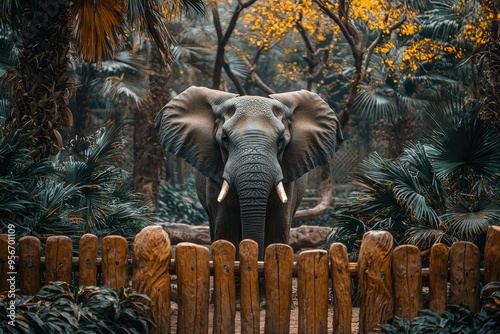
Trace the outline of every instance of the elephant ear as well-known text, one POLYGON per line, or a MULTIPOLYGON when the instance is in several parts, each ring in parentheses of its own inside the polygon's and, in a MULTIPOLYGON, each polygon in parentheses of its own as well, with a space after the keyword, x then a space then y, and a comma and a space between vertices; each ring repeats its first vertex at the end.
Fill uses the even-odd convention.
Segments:
POLYGON ((210 89, 203 87, 192 86, 174 98, 165 106, 160 111, 155 120, 155 129, 158 135, 160 142, 165 149, 175 155, 184 159, 204 175, 218 181, 222 181, 223 164, 220 150, 214 135, 214 129, 216 122, 214 111, 225 101, 236 96, 235 94, 210 89))
POLYGON ((285 149, 281 163, 284 178, 284 182, 290 182, 298 178, 312 169, 330 161, 343 140, 340 124, 335 114, 329 106, 319 95, 305 90, 290 92, 270 95, 270 97, 281 102, 286 106, 285 111, 286 118, 289 123, 290 131, 290 141, 285 149))

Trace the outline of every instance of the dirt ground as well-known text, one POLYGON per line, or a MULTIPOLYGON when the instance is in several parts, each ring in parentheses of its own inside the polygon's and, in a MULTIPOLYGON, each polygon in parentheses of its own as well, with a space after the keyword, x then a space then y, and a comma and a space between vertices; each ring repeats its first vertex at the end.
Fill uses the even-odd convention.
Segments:
MULTIPOLYGON (((292 292, 292 299, 295 307, 291 309, 290 324, 290 334, 298 333, 298 314, 299 310, 297 306, 298 305, 297 294, 292 292)), ((171 304, 171 333, 177 333, 177 304, 173 301, 171 304)), ((359 330, 359 308, 353 308, 352 313, 352 334, 357 334, 359 330)), ((328 317, 328 333, 333 333, 333 307, 329 304, 328 317)), ((209 304, 209 333, 213 333, 213 324, 214 304, 209 304)), ((235 333, 241 333, 240 313, 237 309, 235 317, 235 333)), ((265 310, 261 310, 260 317, 260 332, 264 334, 265 318, 265 310)), ((296 279, 294 279, 293 286, 293 290, 296 291, 296 279)), ((174 285, 173 288, 175 290, 174 285)))
MULTIPOLYGON (((298 309, 297 307, 291 310, 290 327, 290 334, 298 333, 298 309)), ((359 308, 353 308, 352 333, 354 334, 358 333, 359 327, 359 308)), ((176 306, 172 305, 172 310, 171 325, 172 333, 176 333, 177 325, 177 311, 176 306)), ((328 333, 333 333, 333 326, 332 322, 333 316, 333 308, 329 306, 328 317, 328 333)), ((213 316, 214 306, 210 304, 209 311, 209 333, 213 333, 213 316)), ((240 312, 237 311, 235 318, 235 333, 239 334, 241 331, 240 312)), ((265 310, 261 310, 260 319, 260 332, 264 334, 265 316, 265 310)))

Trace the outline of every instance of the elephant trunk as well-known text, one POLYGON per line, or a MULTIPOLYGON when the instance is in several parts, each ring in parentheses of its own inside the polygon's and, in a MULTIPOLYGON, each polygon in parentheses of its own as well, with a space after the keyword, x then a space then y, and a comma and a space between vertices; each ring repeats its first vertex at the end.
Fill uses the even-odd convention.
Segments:
POLYGON ((259 260, 263 260, 265 243, 265 225, 267 209, 267 203, 269 195, 275 185, 275 178, 272 176, 276 174, 269 165, 258 163, 252 163, 249 170, 243 165, 242 172, 236 174, 234 180, 235 189, 238 194, 239 198, 241 221, 241 227, 242 239, 251 239, 257 242, 259 247, 259 260), (255 172, 256 168, 260 172, 255 172))
MULTIPOLYGON (((265 237, 265 230, 266 208, 266 204, 258 203, 256 202, 252 204, 240 204, 241 222, 242 235, 242 239, 251 239, 257 242, 258 246, 258 259, 262 261, 264 257, 265 237)), ((242 200, 245 202, 245 199, 242 200)))

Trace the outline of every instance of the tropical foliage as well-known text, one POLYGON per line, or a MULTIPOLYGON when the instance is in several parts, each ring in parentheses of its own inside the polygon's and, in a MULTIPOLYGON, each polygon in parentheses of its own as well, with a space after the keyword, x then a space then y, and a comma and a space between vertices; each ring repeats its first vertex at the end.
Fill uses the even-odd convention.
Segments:
POLYGON ((339 241, 347 242, 354 251, 355 244, 367 230, 376 229, 388 230, 394 234, 396 242, 416 244, 422 249, 428 249, 433 243, 442 242, 448 244, 460 240, 468 240, 481 244, 488 226, 500 224, 500 189, 498 185, 500 172, 500 142, 497 134, 479 115, 481 104, 476 101, 467 100, 457 93, 430 104, 427 110, 429 125, 426 136, 419 142, 409 142, 399 158, 392 160, 383 158, 374 152, 360 164, 352 176, 354 182, 361 190, 354 194, 353 202, 337 210, 334 216, 336 221, 328 242, 339 241))
POLYGON ((158 219, 161 221, 180 222, 195 225, 208 225, 208 218, 197 196, 193 177, 187 179, 185 184, 174 184, 167 186, 162 186, 160 190, 160 198, 158 208, 158 219))
POLYGON ((490 295, 484 297, 482 310, 479 313, 475 314, 467 307, 459 305, 449 305, 441 315, 430 309, 421 310, 415 320, 411 321, 397 317, 396 316, 392 324, 387 324, 381 325, 382 332, 388 334, 395 334, 399 333, 403 334, 446 334, 450 333, 479 334, 490 334, 495 333, 500 325, 500 282, 491 282, 484 287, 482 292, 489 291, 495 291, 490 295))
POLYGON ((491 0, 484 0, 480 3, 491 13, 493 13, 493 17, 489 22, 484 33, 487 37, 487 41, 478 51, 474 58, 478 64, 478 79, 476 93, 478 97, 484 99, 481 115, 487 121, 500 133, 500 90, 498 90, 500 77, 500 5, 497 1, 491 0))
POLYGON ((0 184, 2 191, 0 197, 0 216, 2 229, 9 223, 15 223, 17 236, 30 235, 41 236, 49 234, 62 234, 72 236, 77 236, 87 232, 99 235, 118 234, 132 237, 151 221, 149 208, 140 197, 128 189, 128 174, 120 165, 122 158, 124 140, 121 125, 109 124, 91 136, 73 139, 53 160, 45 160, 39 163, 32 161, 26 143, 29 136, 20 129, 5 137, 0 137, 0 184))
POLYGON ((180 13, 182 8, 193 8, 202 12, 201 2, 197 0, 147 1, 113 1, 109 2, 83 1, 70 2, 46 0, 34 1, 7 0, 0 9, 1 31, 10 29, 18 41, 19 63, 14 69, 14 77, 9 114, 7 131, 13 131, 25 124, 35 133, 30 139, 33 150, 33 158, 39 160, 52 154, 56 154, 63 145, 62 136, 73 124, 73 116, 69 106, 69 99, 73 91, 74 87, 67 73, 70 64, 69 57, 71 51, 89 61, 101 64, 103 60, 110 59, 123 44, 128 34, 135 31, 141 34, 147 32, 158 48, 165 63, 172 59, 168 41, 170 36, 167 27, 168 20, 180 13), (72 44, 76 48, 71 50, 72 44))
MULTIPOLYGON (((1 321, 0 326, 0 333, 31 333, 35 334, 44 333, 50 334, 57 333, 128 333, 132 334, 143 333, 148 333, 149 327, 153 325, 151 321, 151 314, 148 305, 150 301, 149 297, 138 293, 130 288, 115 290, 109 288, 92 286, 82 287, 71 286, 64 282, 54 282, 46 285, 34 296, 16 296, 15 303, 15 326, 9 325, 8 321, 1 321)), ((0 316, 4 319, 9 319, 9 301, 6 292, 0 296, 0 316)))

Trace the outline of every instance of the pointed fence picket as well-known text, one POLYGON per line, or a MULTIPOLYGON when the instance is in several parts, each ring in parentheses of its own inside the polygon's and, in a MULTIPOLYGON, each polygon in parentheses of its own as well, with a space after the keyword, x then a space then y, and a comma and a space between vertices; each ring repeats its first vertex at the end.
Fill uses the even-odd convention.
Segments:
MULTIPOLYGON (((448 303, 464 304, 477 312, 480 306, 480 285, 500 279, 500 226, 488 228, 484 260, 484 270, 480 268, 480 253, 478 247, 469 242, 456 242, 449 248, 440 243, 431 247, 429 268, 421 268, 420 252, 412 245, 402 245, 394 248, 392 234, 382 231, 372 231, 364 234, 357 263, 348 263, 346 246, 338 243, 332 244, 329 251, 311 250, 299 253, 296 263, 292 248, 283 244, 273 244, 266 249, 264 262, 257 261, 258 246, 254 241, 244 240, 239 246, 238 262, 235 246, 225 241, 217 241, 212 246, 212 254, 207 247, 183 242, 176 246, 174 260, 168 234, 159 226, 148 226, 137 235, 134 242, 133 260, 128 258, 128 242, 120 236, 103 237, 100 258, 98 258, 98 237, 88 234, 82 236, 79 245, 80 258, 72 257, 73 245, 71 238, 63 236, 52 236, 46 239, 45 257, 41 257, 40 239, 30 236, 22 237, 16 243, 16 286, 21 294, 34 295, 44 282, 60 280, 70 282, 76 271, 79 285, 94 285, 101 281, 103 285, 114 288, 132 285, 137 291, 149 295, 152 318, 157 327, 151 329, 151 333, 170 333, 170 295, 171 275, 176 274, 178 293, 178 310, 177 333, 208 333, 210 292, 213 286, 214 315, 212 327, 214 333, 230 333, 235 331, 235 276, 240 287, 241 333, 260 333, 260 315, 259 281, 264 277, 266 304, 264 333, 289 333, 293 278, 297 278, 298 289, 299 333, 327 333, 328 322, 332 323, 333 333, 351 333, 352 303, 351 299, 352 279, 357 279, 360 311, 360 333, 369 333, 394 315, 409 319, 414 318, 422 307, 422 280, 429 281, 429 306, 440 314, 448 303), (329 289, 333 295, 334 317, 328 320, 328 301, 329 289)), ((0 235, 0 288, 6 290, 10 287, 7 280, 13 272, 7 266, 10 252, 8 235, 0 235)))

